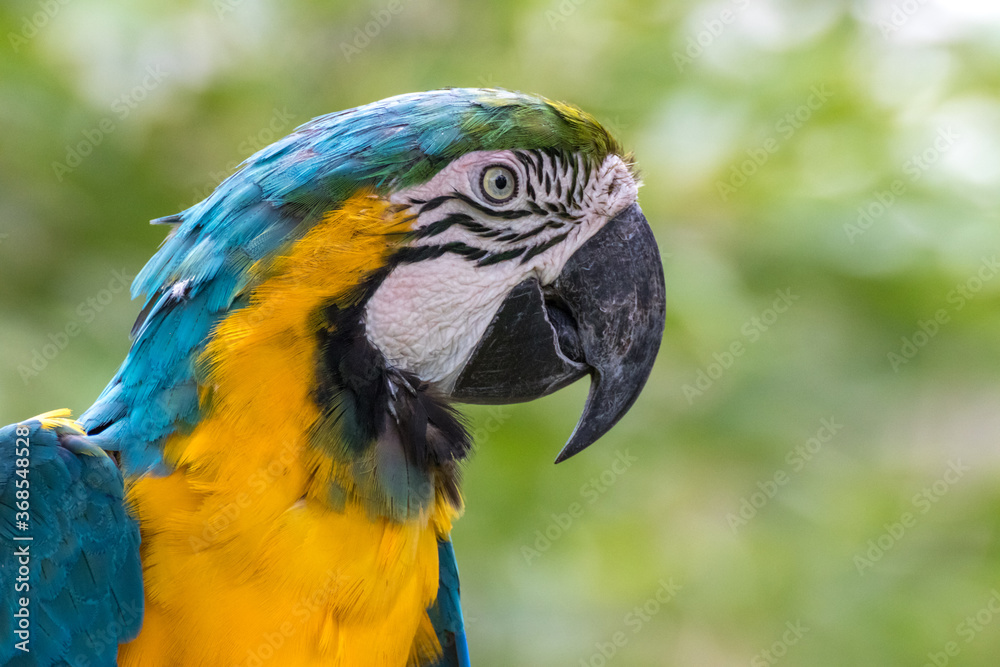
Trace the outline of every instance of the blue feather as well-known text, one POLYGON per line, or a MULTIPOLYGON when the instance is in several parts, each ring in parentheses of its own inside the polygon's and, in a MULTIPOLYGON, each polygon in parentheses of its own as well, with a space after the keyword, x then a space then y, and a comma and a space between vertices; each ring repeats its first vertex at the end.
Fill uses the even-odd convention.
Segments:
POLYGON ((443 650, 443 657, 432 667, 470 667, 470 660, 460 600, 460 588, 457 564, 451 540, 439 540, 439 587, 436 602, 427 610, 443 650))
POLYGON ((122 475, 110 458, 67 429, 45 430, 37 421, 20 425, 27 430, 27 437, 17 438, 17 424, 0 429, 0 536, 5 547, 0 555, 0 664, 37 666, 59 664, 115 665, 118 644, 136 637, 142 621, 143 592, 138 523, 124 506, 122 475), (29 653, 17 649, 19 622, 20 598, 27 598, 29 653), (28 530, 19 529, 17 490, 28 490, 28 530), (29 467, 18 466, 16 454, 26 438, 29 467), (27 578, 18 572, 23 564, 15 549, 28 549, 27 578))

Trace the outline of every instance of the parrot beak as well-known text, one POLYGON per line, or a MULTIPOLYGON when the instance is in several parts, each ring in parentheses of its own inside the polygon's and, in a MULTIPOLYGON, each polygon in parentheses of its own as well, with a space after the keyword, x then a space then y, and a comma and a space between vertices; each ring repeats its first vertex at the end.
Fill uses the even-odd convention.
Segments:
POLYGON ((592 377, 590 391, 579 423, 555 461, 559 463, 588 447, 614 426, 635 402, 651 371, 661 340, 665 322, 665 290, 663 270, 654 236, 637 203, 632 205, 610 220, 569 258, 559 276, 551 285, 543 286, 535 279, 526 280, 513 289, 496 314, 450 392, 454 399, 469 403, 505 404, 530 400, 547 395, 588 374, 592 377))

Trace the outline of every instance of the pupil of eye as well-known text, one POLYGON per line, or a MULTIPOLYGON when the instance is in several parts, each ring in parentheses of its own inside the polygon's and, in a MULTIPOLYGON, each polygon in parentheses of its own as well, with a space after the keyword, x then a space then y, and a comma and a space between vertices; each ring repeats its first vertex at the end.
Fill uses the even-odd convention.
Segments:
POLYGON ((506 190, 508 184, 507 177, 503 174, 498 174, 495 180, 495 186, 498 191, 502 191, 506 190))

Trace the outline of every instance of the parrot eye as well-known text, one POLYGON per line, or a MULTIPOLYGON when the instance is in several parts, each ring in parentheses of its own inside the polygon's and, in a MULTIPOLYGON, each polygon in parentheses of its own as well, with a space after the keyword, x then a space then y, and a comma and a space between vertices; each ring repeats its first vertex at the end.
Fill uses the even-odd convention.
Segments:
POLYGON ((517 182, 516 177, 512 170, 504 166, 494 165, 483 169, 480 185, 481 192, 486 200, 494 204, 502 204, 511 200, 517 193, 517 182))

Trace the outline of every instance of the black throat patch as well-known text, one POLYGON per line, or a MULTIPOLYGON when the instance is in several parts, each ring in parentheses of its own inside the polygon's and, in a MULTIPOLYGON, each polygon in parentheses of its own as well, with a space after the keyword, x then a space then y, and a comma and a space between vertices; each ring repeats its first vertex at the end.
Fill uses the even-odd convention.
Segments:
POLYGON ((327 305, 317 315, 318 346, 317 383, 313 395, 324 416, 313 437, 314 444, 352 468, 360 500, 378 515, 404 520, 426 509, 434 500, 436 491, 441 491, 453 506, 460 507, 458 463, 466 457, 471 447, 469 435, 457 411, 414 375, 394 368, 366 337, 363 307, 391 269, 386 268, 368 278, 354 293, 327 305))

